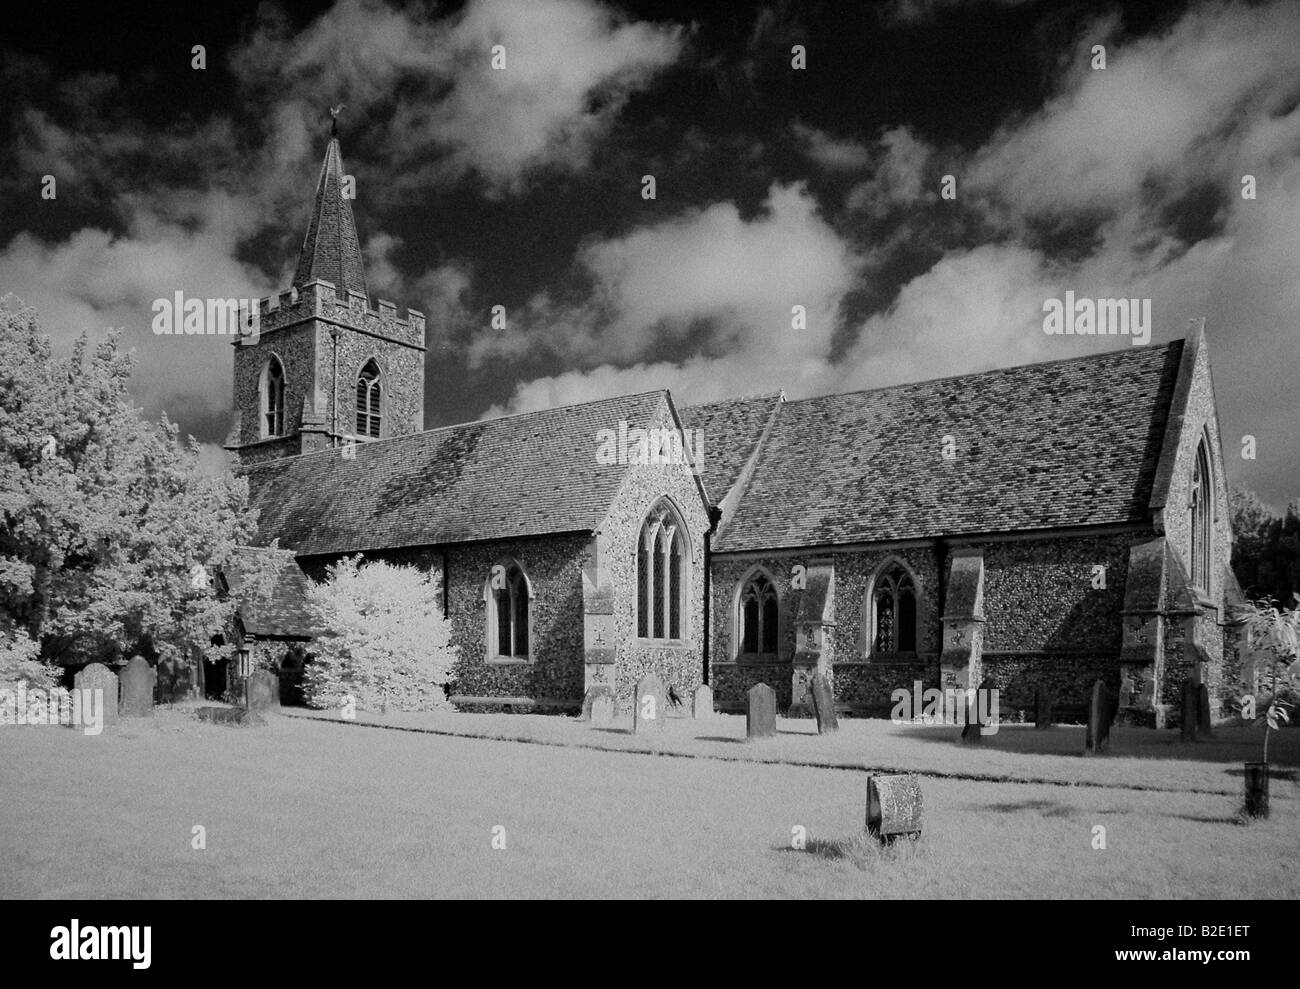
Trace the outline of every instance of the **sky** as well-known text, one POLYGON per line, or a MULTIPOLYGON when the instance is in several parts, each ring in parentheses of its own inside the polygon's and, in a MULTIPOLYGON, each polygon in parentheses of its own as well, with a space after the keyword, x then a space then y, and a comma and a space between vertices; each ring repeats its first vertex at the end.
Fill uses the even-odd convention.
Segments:
POLYGON ((264 296, 289 287, 336 104, 345 170, 356 177, 355 213, 372 294, 427 313, 426 428, 667 386, 679 406, 782 389, 792 399, 1131 347, 1129 337, 1044 334, 1044 301, 1066 297, 1151 299, 1153 345, 1188 335, 1192 320, 1205 320, 1231 484, 1246 484, 1278 508, 1300 493, 1300 2, 1071 3, 1046 0, 891 0, 881 3, 606 3, 595 0, 475 0, 451 4, 340 0, 333 4, 25 4, 0 39, 0 289, 36 307, 59 348, 116 327, 138 359, 132 394, 150 417, 164 412, 202 442, 206 464, 217 469, 233 411, 229 338, 153 335, 153 299, 264 296), (1245 435, 1255 437, 1256 460, 1240 456, 1245 435), (42 197, 45 175, 55 176, 55 199, 42 197), (504 46, 504 69, 491 66, 494 45, 504 46), (491 325, 496 305, 505 306, 506 328, 491 325))

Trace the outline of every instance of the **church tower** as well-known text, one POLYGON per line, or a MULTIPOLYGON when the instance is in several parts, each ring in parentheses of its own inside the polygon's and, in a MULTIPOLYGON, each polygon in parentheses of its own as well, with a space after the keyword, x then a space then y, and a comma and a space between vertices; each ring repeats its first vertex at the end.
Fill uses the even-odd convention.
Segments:
POLYGON ((274 297, 260 300, 257 323, 235 342, 234 377, 235 422, 224 447, 236 454, 241 466, 336 446, 417 432, 423 429, 425 317, 413 308, 399 314, 393 303, 380 299, 372 309, 350 198, 352 183, 344 173, 338 136, 332 132, 320 172, 311 214, 291 287, 274 297))

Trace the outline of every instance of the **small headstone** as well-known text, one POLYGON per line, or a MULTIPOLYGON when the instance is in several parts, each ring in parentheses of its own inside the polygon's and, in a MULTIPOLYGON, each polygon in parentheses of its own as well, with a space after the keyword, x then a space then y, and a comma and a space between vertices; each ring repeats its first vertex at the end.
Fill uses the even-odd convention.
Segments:
POLYGON ((152 715, 154 704, 154 692, 157 675, 148 662, 141 656, 137 655, 128 662, 120 677, 120 715, 124 717, 146 717, 152 715))
POLYGON ((746 723, 748 740, 775 736, 776 695, 774 689, 762 682, 750 688, 747 694, 747 712, 746 723))
POLYGON ((921 822, 923 803, 918 777, 913 774, 896 775, 872 775, 868 777, 867 788, 866 829, 874 837, 883 841, 890 841, 902 835, 919 838, 921 831, 921 822))
POLYGON ((713 695, 711 687, 704 683, 694 691, 692 699, 692 717, 697 720, 707 720, 714 718, 713 695))
POLYGON ((1103 680, 1099 679, 1094 682, 1090 698, 1085 745, 1085 754, 1099 754, 1108 751, 1110 726, 1115 710, 1115 705, 1103 680))
POLYGON ((834 706, 833 690, 830 678, 818 672, 812 679, 811 686, 811 692, 816 720, 819 734, 828 734, 838 731, 838 722, 834 706))
POLYGON ((1199 690, 1197 685, 1190 680, 1186 680, 1182 686, 1181 721, 1181 742, 1195 742, 1197 738, 1197 725, 1199 714, 1199 690))
POLYGON ((1258 818, 1269 818, 1269 763, 1252 762, 1244 764, 1245 788, 1245 812, 1247 816, 1258 818))
POLYGON ((634 696, 633 727, 634 734, 641 733, 655 729, 662 729, 667 718, 666 698, 663 684, 659 677, 652 674, 643 677, 637 683, 634 696))
POLYGON ((979 713, 981 709, 980 699, 982 694, 984 701, 982 709, 986 711, 992 711, 991 703, 988 699, 989 692, 995 688, 991 679, 985 679, 976 691, 967 691, 965 703, 965 720, 960 739, 965 744, 982 744, 983 735, 979 718, 979 713))
POLYGON ((91 663, 74 676, 74 685, 77 690, 102 690, 103 725, 107 726, 117 724, 119 709, 119 678, 101 663, 91 663))
POLYGON ((265 725, 265 720, 259 713, 240 707, 201 707, 196 710, 195 714, 199 720, 219 725, 239 727, 253 727, 265 725))
POLYGON ((1035 701, 1036 707, 1035 728, 1044 729, 1051 727, 1052 721, 1052 695, 1047 687, 1041 684, 1036 689, 1035 701))
POLYGON ((280 709, 279 694, 279 677, 273 672, 266 670, 256 670, 248 678, 246 687, 247 691, 247 706, 249 711, 278 713, 280 709))
POLYGON ((579 721, 593 721, 592 711, 595 700, 602 695, 613 699, 613 691, 610 686, 603 684, 595 684, 587 689, 583 702, 582 711, 579 717, 579 721))
POLYGON ((1202 737, 1209 738, 1213 737, 1211 704, 1208 686, 1203 683, 1199 686, 1198 697, 1198 734, 1202 737))
POLYGON ((612 693, 601 693, 593 697, 589 712, 589 720, 593 726, 604 726, 613 723, 615 715, 615 701, 612 693))

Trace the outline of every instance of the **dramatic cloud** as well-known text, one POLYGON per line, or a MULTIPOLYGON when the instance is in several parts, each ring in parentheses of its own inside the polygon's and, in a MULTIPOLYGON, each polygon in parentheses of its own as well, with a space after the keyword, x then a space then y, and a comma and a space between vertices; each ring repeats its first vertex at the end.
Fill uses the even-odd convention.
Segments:
MULTIPOLYGON (((815 202, 803 185, 787 186, 773 185, 763 210, 751 220, 743 220, 733 203, 720 203, 620 237, 588 244, 577 260, 590 290, 578 305, 559 305, 546 294, 535 298, 509 334, 484 333, 473 343, 474 360, 546 345, 572 363, 639 360, 654 354, 744 355, 745 366, 777 368, 787 376, 806 364, 819 365, 828 355, 841 299, 853 284, 858 262, 845 242, 819 215, 815 202)), ((546 393, 545 385, 531 394, 546 393)))
POLYGON ((233 70, 250 90, 318 108, 324 98, 344 103, 347 120, 383 121, 385 169, 396 176, 436 155, 436 165, 418 172, 424 178, 455 178, 471 170, 483 178, 492 194, 520 190, 529 174, 543 167, 582 169, 598 140, 609 130, 629 95, 647 85, 656 72, 673 63, 684 50, 681 28, 628 21, 612 9, 591 0, 474 0, 444 22, 428 19, 418 7, 395 9, 377 0, 342 0, 300 34, 292 34, 274 11, 265 16, 260 29, 232 59, 233 70))

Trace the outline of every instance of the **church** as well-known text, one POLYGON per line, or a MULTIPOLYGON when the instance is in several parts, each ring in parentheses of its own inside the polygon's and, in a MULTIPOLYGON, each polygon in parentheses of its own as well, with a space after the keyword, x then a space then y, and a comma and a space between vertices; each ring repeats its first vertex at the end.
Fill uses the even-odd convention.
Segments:
POLYGON ((743 711, 747 688, 767 682, 785 711, 805 712, 812 674, 830 675, 840 712, 885 717, 896 688, 992 685, 1000 689, 1002 718, 1033 707, 1036 691, 1047 690, 1059 716, 1082 715, 1092 683, 1102 677, 1118 692, 1121 720, 1158 727, 1174 723, 1185 680, 1207 684, 1217 716, 1227 710, 1240 670, 1233 614, 1242 597, 1229 566, 1232 540, 1221 435, 1204 330, 1177 341, 892 387, 794 400, 770 393, 680 408, 667 389, 427 430, 423 424, 426 317, 370 296, 336 136, 328 144, 292 286, 259 304, 260 331, 234 342, 234 426, 226 442, 260 515, 259 552, 277 554, 281 579, 268 599, 243 605, 242 666, 302 664, 313 636, 302 589, 341 556, 357 554, 437 571, 460 654, 451 699, 462 710, 574 712, 592 687, 608 686, 627 710, 636 680, 653 672, 682 697, 707 682, 719 710, 743 711), (685 437, 668 456, 608 455, 610 436, 685 437))

